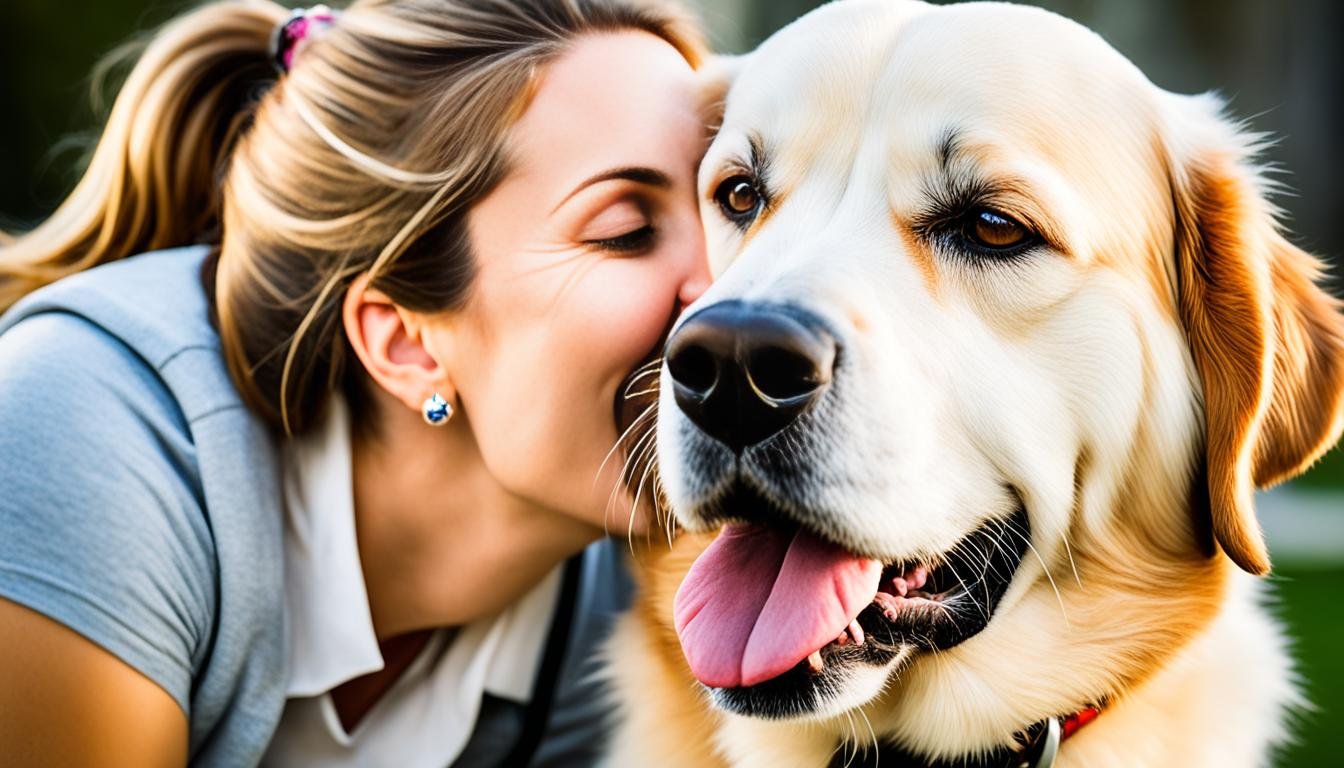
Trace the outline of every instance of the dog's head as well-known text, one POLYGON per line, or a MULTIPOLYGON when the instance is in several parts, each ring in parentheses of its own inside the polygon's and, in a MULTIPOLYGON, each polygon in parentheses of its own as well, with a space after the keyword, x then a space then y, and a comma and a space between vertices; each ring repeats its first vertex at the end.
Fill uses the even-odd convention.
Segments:
POLYGON ((723 123, 700 169, 700 189, 716 282, 674 329, 663 374, 658 443, 663 484, 680 523, 692 531, 725 527, 682 584, 675 620, 690 667, 722 709, 755 716, 824 718, 883 698, 888 728, 932 750, 964 746, 1130 686, 1209 620, 1229 574, 1218 548, 1245 571, 1263 575, 1270 565, 1253 509, 1253 488, 1294 476, 1334 442, 1343 424, 1344 329, 1337 303, 1316 287, 1317 262, 1283 239, 1254 161, 1255 140, 1223 117, 1217 99, 1165 93, 1088 29, 1038 9, 995 4, 934 7, 912 2, 844 0, 800 19, 742 59, 723 63, 723 123), (973 735, 937 734, 933 714, 985 725, 973 735))

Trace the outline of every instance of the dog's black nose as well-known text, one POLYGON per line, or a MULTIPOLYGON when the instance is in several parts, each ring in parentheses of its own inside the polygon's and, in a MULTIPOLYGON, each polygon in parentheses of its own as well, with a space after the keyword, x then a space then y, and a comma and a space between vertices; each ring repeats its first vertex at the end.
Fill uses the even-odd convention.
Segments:
POLYGON ((784 429, 821 397, 831 380, 836 352, 835 340, 817 322, 801 312, 782 307, 727 301, 708 306, 684 322, 669 339, 666 357, 678 406, 700 429, 738 453, 784 429))

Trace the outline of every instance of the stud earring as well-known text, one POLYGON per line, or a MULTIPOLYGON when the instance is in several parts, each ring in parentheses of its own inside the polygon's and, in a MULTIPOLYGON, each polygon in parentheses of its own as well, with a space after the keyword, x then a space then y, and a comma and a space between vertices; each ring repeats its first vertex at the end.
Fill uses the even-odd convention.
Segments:
POLYGON ((422 408, 422 414, 426 423, 432 426, 442 426, 450 420, 454 412, 453 407, 436 392, 424 401, 422 408))

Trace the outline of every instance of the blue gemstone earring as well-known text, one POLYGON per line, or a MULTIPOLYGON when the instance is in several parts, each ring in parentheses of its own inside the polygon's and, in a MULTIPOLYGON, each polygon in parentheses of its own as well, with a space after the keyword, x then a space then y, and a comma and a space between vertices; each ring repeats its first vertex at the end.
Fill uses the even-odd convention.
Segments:
POLYGON ((422 414, 426 423, 432 426, 441 426, 447 423, 454 413, 453 407, 436 392, 424 401, 422 408, 422 414))

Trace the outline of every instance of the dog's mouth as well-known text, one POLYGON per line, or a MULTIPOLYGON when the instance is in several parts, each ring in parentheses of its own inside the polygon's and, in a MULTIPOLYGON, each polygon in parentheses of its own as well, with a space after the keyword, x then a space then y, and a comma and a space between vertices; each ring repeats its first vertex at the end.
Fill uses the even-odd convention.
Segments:
POLYGON ((851 553, 808 526, 759 522, 765 515, 743 515, 754 522, 731 522, 691 568, 675 598, 675 621, 685 655, 695 677, 713 690, 720 705, 745 714, 780 717, 810 709, 826 693, 836 691, 859 666, 886 666, 904 651, 948 649, 985 629, 1025 554, 1030 533, 1025 507, 1019 502, 1011 515, 984 522, 944 553, 883 562, 851 553))

